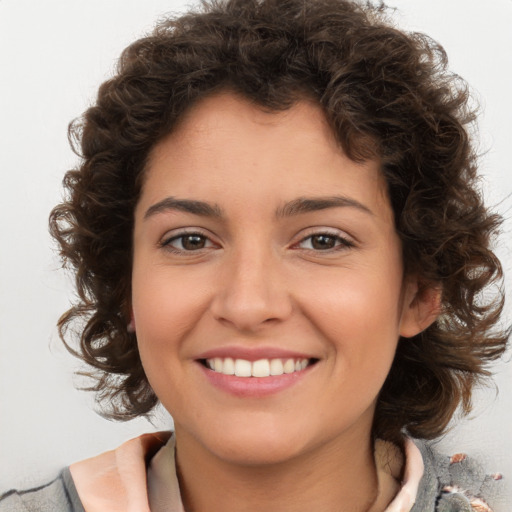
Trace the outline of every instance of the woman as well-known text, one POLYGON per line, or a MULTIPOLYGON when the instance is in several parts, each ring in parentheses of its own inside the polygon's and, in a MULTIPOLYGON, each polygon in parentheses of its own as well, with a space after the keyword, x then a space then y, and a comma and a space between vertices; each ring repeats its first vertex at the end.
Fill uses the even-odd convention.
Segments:
POLYGON ((465 129, 472 120, 463 83, 445 70, 443 50, 423 36, 403 34, 389 25, 379 10, 342 1, 233 2, 159 24, 153 35, 134 43, 123 54, 117 76, 101 86, 97 102, 74 129, 81 142, 82 165, 66 175, 69 199, 53 211, 50 224, 65 259, 75 267, 80 301, 60 321, 63 337, 74 320, 86 321, 76 354, 98 371, 95 389, 110 407, 110 416, 124 419, 148 414, 159 400, 174 417, 175 433, 140 438, 113 452, 75 464, 44 490, 6 496, 4 507, 56 500, 75 510, 367 510, 486 510, 499 478, 485 475, 463 456, 448 462, 419 440, 439 437, 459 404, 468 412, 472 386, 486 374, 486 364, 504 352, 507 336, 495 330, 503 302, 481 302, 482 292, 500 277, 500 265, 488 245, 501 220, 486 210, 477 191, 475 156, 465 129))

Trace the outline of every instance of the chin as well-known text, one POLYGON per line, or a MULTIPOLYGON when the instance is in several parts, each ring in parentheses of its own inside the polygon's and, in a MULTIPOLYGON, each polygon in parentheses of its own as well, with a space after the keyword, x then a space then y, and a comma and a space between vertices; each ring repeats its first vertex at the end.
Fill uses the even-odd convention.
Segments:
POLYGON ((262 417, 256 418, 251 416, 243 419, 235 418, 231 422, 223 421, 205 422, 204 425, 208 425, 208 430, 196 431, 192 433, 192 438, 177 425, 176 432, 178 447, 180 443, 180 437, 191 441, 218 459, 239 466, 248 466, 267 465, 284 463, 299 456, 308 448, 307 437, 315 437, 305 435, 305 430, 295 423, 291 425, 287 422, 282 422, 266 417, 264 422, 262 417))
POLYGON ((283 464, 300 456, 303 451, 303 446, 299 445, 290 437, 283 439, 281 436, 277 437, 270 435, 260 434, 239 436, 238 439, 229 438, 229 440, 223 440, 214 448, 217 456, 225 461, 238 466, 265 466, 283 464))

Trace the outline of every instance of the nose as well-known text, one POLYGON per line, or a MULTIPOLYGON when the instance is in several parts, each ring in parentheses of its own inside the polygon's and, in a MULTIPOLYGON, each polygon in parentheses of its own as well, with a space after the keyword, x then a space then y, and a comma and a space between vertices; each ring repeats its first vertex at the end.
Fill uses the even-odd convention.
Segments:
POLYGON ((279 257, 268 251, 258 251, 250 250, 238 253, 230 262, 224 262, 224 268, 218 277, 220 283, 211 305, 211 309, 215 319, 242 332, 257 332, 268 325, 279 323, 287 319, 292 313, 292 301, 279 257))

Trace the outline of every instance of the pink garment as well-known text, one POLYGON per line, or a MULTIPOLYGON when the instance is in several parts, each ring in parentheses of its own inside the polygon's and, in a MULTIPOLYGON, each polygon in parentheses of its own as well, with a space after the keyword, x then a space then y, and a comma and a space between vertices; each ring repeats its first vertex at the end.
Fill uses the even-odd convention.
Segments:
POLYGON ((146 469, 152 456, 165 444, 171 435, 170 431, 145 434, 124 443, 117 449, 103 453, 95 457, 75 463, 70 466, 70 471, 78 493, 86 512, 150 512, 147 490, 146 469))
POLYGON ((386 509, 385 512, 410 512, 414 504, 418 492, 418 488, 424 471, 424 467, 422 455, 418 448, 410 438, 405 438, 405 466, 400 490, 396 496, 386 509))
MULTIPOLYGON (((147 472, 151 461, 151 471, 162 478, 168 485, 159 484, 156 488, 157 499, 159 504, 156 508, 168 512, 184 512, 179 492, 179 485, 176 473, 174 457, 174 438, 169 431, 150 434, 145 434, 126 442, 116 449, 71 465, 70 470, 78 493, 86 512, 150 512, 147 479, 147 472), (160 455, 151 460, 158 451, 160 455)), ((404 482, 398 483, 403 463, 398 450, 389 443, 377 441, 375 449, 375 458, 378 472, 379 488, 379 497, 372 510, 380 510, 389 503, 384 512, 409 512, 413 506, 423 471, 423 463, 421 453, 410 439, 405 439, 405 455, 404 482)))

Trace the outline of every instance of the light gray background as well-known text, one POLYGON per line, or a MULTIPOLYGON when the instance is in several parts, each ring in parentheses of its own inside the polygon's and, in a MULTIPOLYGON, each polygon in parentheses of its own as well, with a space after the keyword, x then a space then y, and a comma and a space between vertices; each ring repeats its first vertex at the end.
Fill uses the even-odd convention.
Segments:
MULTIPOLYGON (((64 465, 111 448, 140 433, 169 427, 170 419, 161 411, 153 426, 143 419, 123 424, 108 422, 94 413, 92 396, 73 389, 73 371, 78 364, 62 347, 53 325, 73 297, 69 279, 59 269, 59 262, 47 233, 47 217, 51 208, 60 200, 62 175, 77 161, 66 141, 67 124, 90 104, 100 83, 108 77, 121 50, 135 38, 144 34, 162 13, 185 9, 183 0, 0 0, 0 377, 0 492, 12 486, 22 487, 44 481, 64 465)), ((470 82, 484 111, 480 121, 483 183, 489 202, 508 218, 498 250, 508 276, 509 298, 512 287, 512 220, 511 124, 512 110, 512 0, 389 0, 389 5, 400 8, 395 17, 402 27, 423 31, 440 41, 448 51, 452 68, 470 82)), ((496 365, 498 394, 495 389, 479 392, 472 420, 460 422, 443 442, 448 452, 468 451, 486 459, 489 469, 502 471, 512 481, 512 364, 496 365)))

